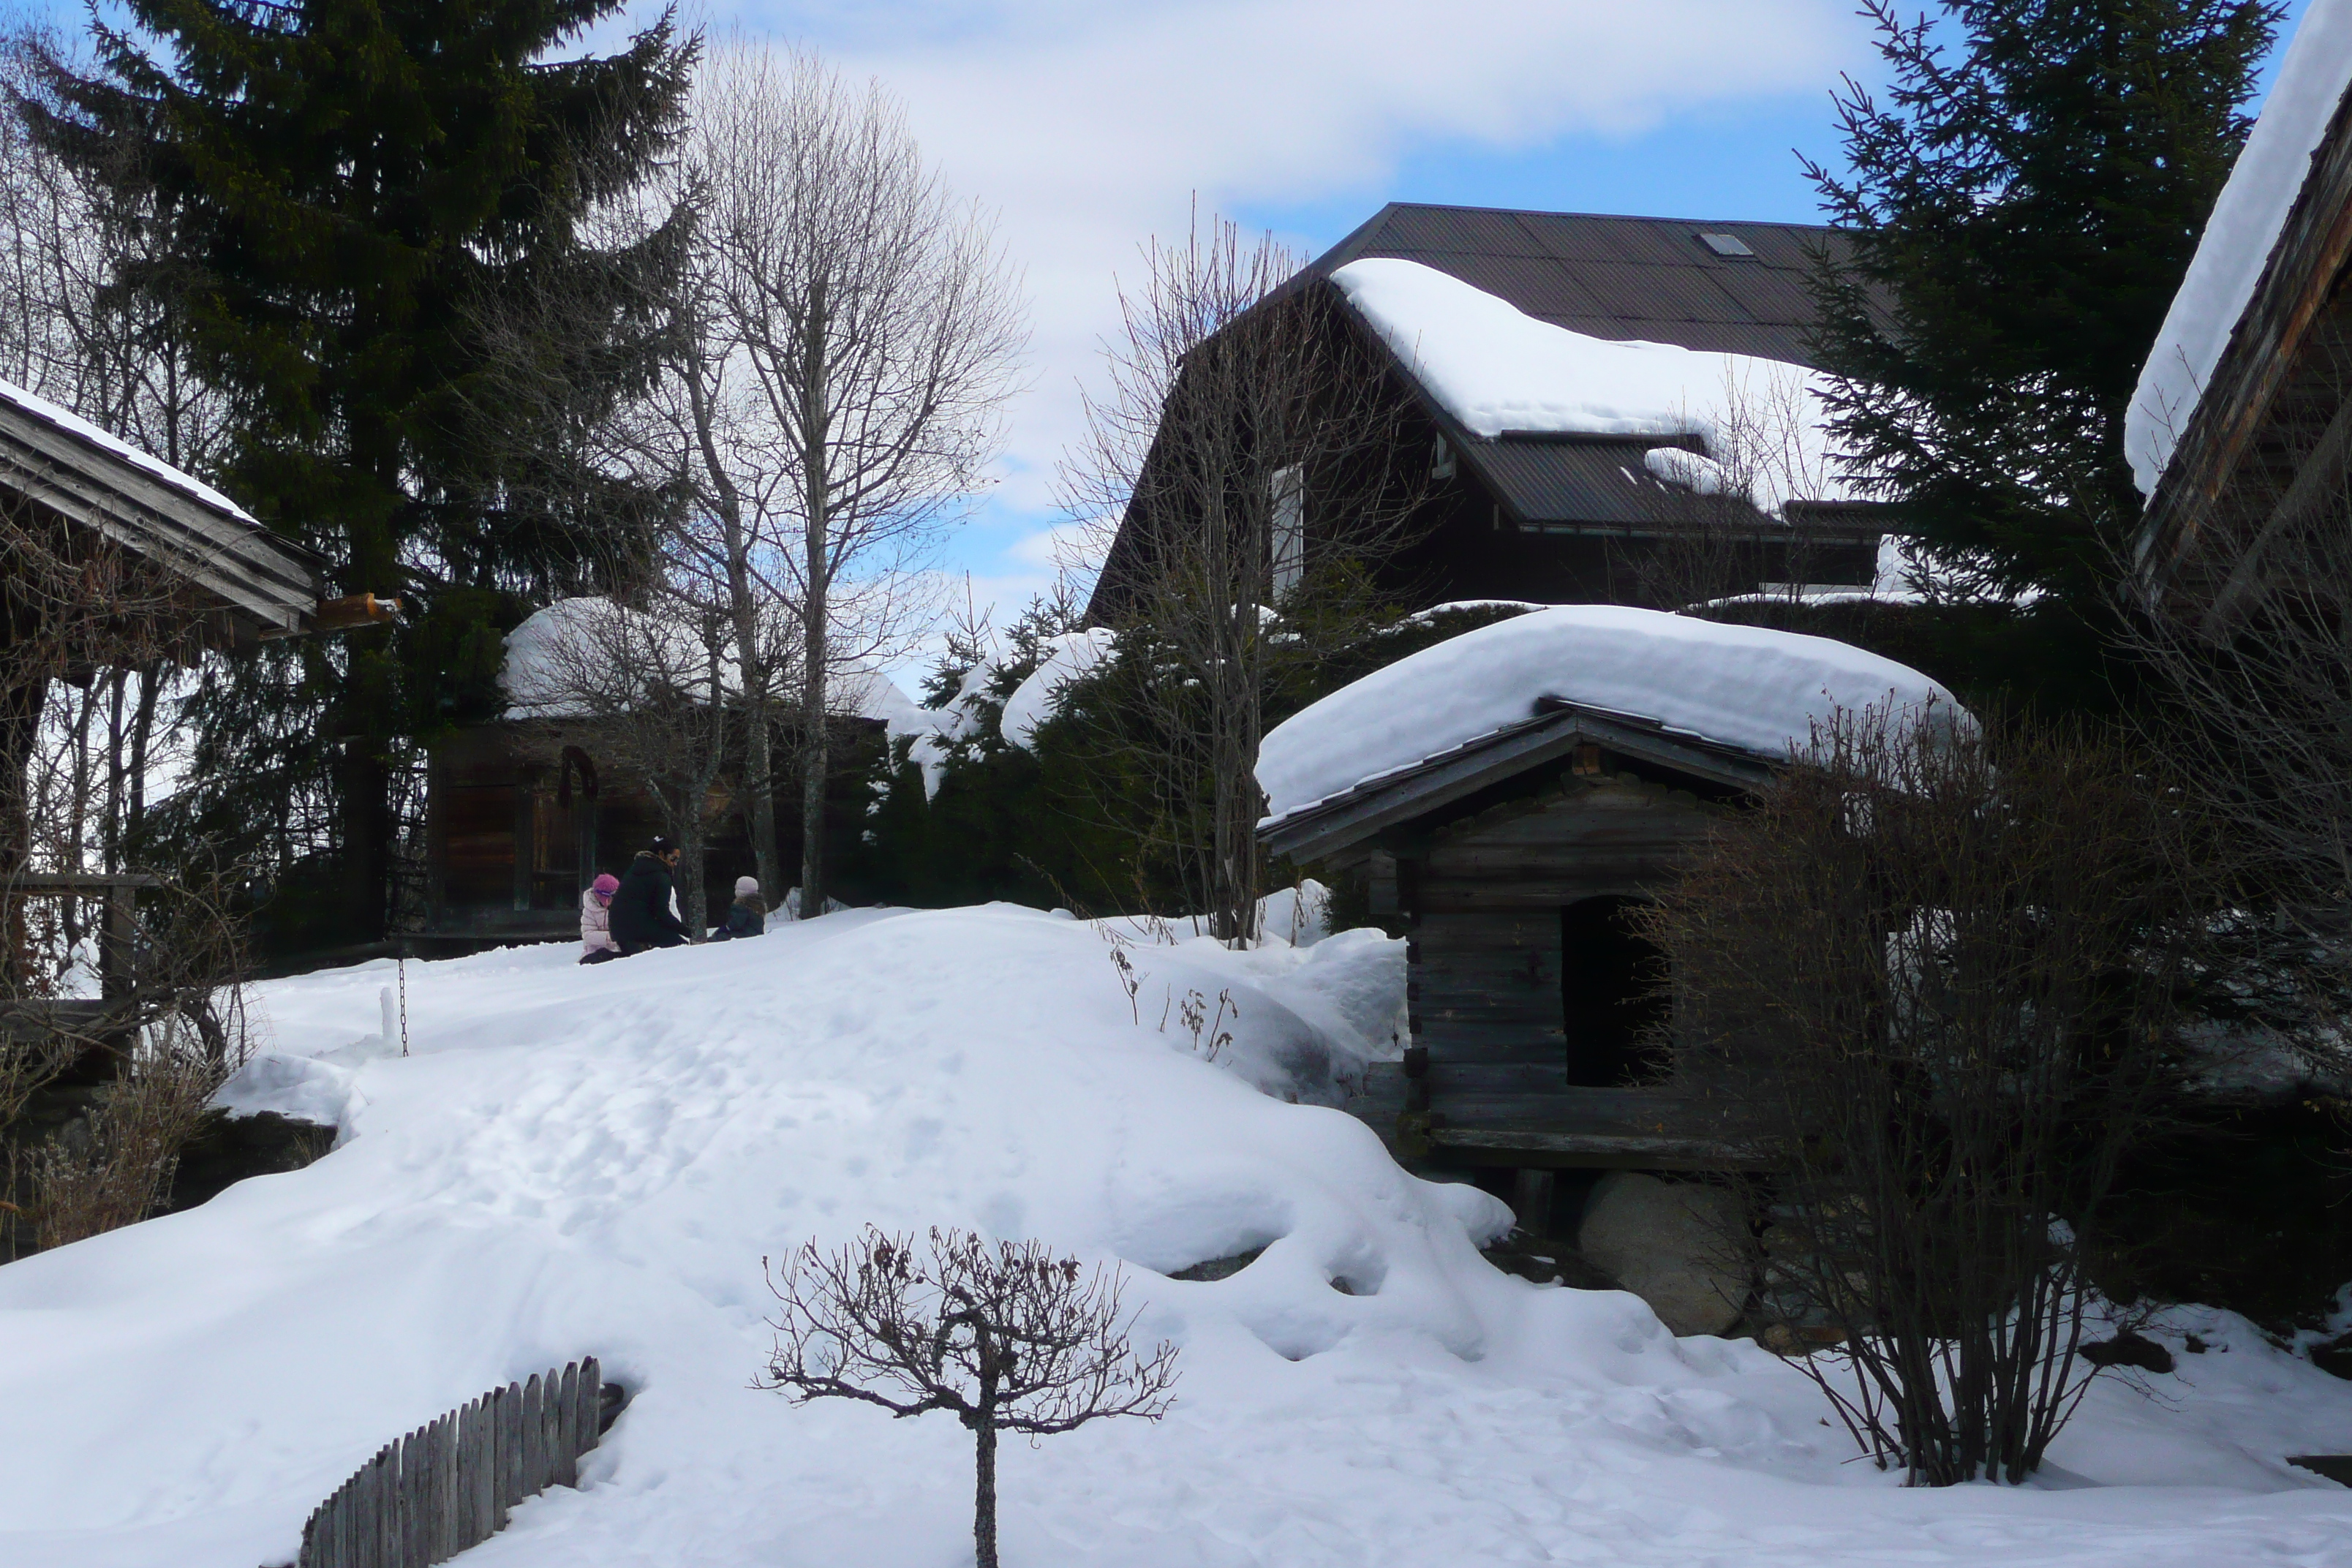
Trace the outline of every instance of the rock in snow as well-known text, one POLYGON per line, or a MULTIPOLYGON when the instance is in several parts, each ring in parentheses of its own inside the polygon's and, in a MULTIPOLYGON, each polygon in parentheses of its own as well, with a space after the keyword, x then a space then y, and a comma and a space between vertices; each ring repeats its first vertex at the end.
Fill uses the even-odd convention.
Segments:
POLYGON ((1958 723, 1963 711, 1948 690, 1916 670, 1835 640, 1622 606, 1558 606, 1490 625, 1426 648, 1334 692, 1281 724, 1264 739, 1256 773, 1272 820, 1536 714, 1538 700, 1550 698, 1657 721, 1670 729, 1780 760, 1835 711, 1888 708, 1932 722, 1958 723))
MULTIPOLYGON (((903 1420, 835 1401, 798 1407, 749 1387, 770 1342, 761 1258, 862 1225, 973 1226, 1127 1266, 1139 1339, 1181 1345, 1177 1408, 1163 1423, 1115 1422, 1000 1452, 1004 1562, 1015 1568, 1242 1568, 1575 1562, 1664 1568, 1706 1563, 1843 1568, 1928 1559, 2084 1568, 2346 1563, 2352 1494, 2284 1463, 2284 1454, 2352 1452, 2352 1390, 2218 1312, 2167 1315, 2141 1331, 2178 1351, 2191 1331, 2210 1348, 2146 1394, 2103 1384, 2058 1443, 2047 1488, 1906 1490, 1862 1462, 1804 1375, 1749 1343, 1672 1337, 1633 1296, 1541 1287, 1496 1272, 1475 1249, 1509 1218, 1486 1194, 1407 1176, 1349 1115, 1259 1092, 1150 1008, 1162 985, 1230 988, 1247 1032, 1285 1005, 1278 983, 1334 964, 1325 1036, 1370 1013, 1353 966, 1385 939, 1361 936, 1264 952, 1138 946, 1150 990, 1131 1005, 1096 925, 996 905, 932 913, 842 912, 750 940, 577 968, 570 943, 407 966, 410 1057, 360 1052, 336 1075, 278 1074, 277 1089, 341 1105, 341 1144, 305 1170, 242 1182, 205 1205, 0 1268, 0 1561, 12 1568, 244 1568, 291 1561, 304 1515, 384 1441, 512 1376, 593 1352, 635 1396, 572 1489, 531 1499, 478 1554, 485 1568, 948 1568, 971 1562, 971 1443, 950 1417, 903 1420), (1170 1275, 1264 1248, 1230 1278, 1194 1282, 1170 1275)), ((257 986, 277 1059, 309 1058, 380 1030, 382 962, 257 986)))

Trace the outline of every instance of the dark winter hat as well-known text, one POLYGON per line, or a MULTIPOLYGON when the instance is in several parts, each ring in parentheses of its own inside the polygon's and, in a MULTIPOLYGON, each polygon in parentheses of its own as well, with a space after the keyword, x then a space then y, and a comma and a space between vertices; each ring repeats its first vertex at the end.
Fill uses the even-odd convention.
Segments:
POLYGON ((666 837, 656 836, 651 840, 650 852, 656 856, 665 856, 676 851, 677 846, 666 837))

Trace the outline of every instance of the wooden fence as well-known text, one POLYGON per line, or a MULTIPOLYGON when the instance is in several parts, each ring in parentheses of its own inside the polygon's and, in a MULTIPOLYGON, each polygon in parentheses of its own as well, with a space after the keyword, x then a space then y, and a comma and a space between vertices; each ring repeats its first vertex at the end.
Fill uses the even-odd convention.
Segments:
POLYGON ((384 1447, 313 1513, 305 1524, 298 1568, 422 1568, 441 1563, 504 1528, 513 1506, 555 1484, 577 1486, 579 1456, 598 1446, 604 1392, 597 1361, 592 1357, 489 1393, 384 1447))

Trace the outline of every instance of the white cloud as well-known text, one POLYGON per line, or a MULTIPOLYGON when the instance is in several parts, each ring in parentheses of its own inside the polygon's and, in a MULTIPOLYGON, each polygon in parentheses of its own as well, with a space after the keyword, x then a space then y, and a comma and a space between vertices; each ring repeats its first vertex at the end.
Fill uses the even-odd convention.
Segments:
MULTIPOLYGON (((1083 429, 1079 384, 1097 384, 1101 344, 1118 328, 1117 279, 1134 279, 1145 239, 1182 236, 1196 195, 1202 214, 1361 197, 1369 218, 1403 157, 1434 152, 1523 153, 1570 136, 1631 136, 1685 111, 1824 90, 1868 48, 1848 0, 815 0, 799 5, 715 0, 723 25, 812 45, 847 72, 877 76, 905 100, 925 148, 961 193, 998 212, 1007 253, 1024 270, 1034 324, 1030 386, 1015 405, 995 505, 1040 521, 1052 514, 1056 462, 1083 429)), ((1653 210, 1673 214, 1682 204, 1662 184, 1653 210)), ((1018 577, 1041 564, 1013 554, 1003 567, 1018 577)))

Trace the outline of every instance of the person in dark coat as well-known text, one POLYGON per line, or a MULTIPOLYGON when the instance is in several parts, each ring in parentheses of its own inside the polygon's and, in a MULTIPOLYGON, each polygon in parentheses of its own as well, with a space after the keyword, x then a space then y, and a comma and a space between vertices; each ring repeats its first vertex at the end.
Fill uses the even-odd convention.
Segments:
POLYGON ((726 923, 711 934, 710 940, 714 942, 763 934, 766 907, 759 893, 759 885, 756 879, 747 876, 738 879, 735 887, 736 897, 728 912, 726 923))
POLYGON ((673 871, 678 860, 678 848, 665 837, 656 837, 648 849, 639 852, 630 864, 611 903, 609 913, 609 931, 625 956, 652 949, 687 945, 691 934, 676 911, 673 871))

